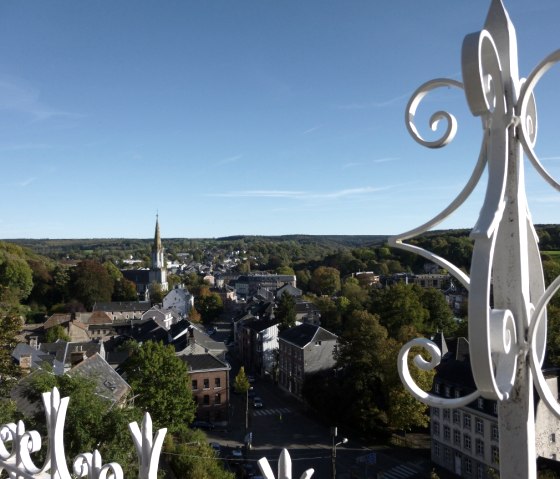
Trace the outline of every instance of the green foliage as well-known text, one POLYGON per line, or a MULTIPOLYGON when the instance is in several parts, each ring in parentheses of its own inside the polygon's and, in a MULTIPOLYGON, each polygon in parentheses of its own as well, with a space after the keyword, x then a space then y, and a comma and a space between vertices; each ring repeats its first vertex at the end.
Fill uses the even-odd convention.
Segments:
POLYGON ((440 331, 444 331, 445 335, 449 337, 454 335, 457 329, 457 325, 454 319, 454 315, 445 298, 445 296, 440 290, 433 288, 426 288, 422 290, 421 301, 423 305, 428 311, 428 317, 425 322, 424 333, 434 333, 440 331))
POLYGON ((181 425, 190 424, 194 417, 196 406, 193 400, 190 385, 190 380, 186 363, 176 355, 173 347, 164 345, 159 342, 148 341, 139 346, 123 365, 125 377, 136 396, 135 402, 136 406, 150 413, 155 424, 159 427, 167 427, 172 432, 181 425))
POLYGON ((33 273, 26 260, 22 249, 14 245, 6 243, 0 242, 0 303, 7 305, 16 305, 28 297, 32 290, 33 286, 33 273))
POLYGON ((0 310, 0 398, 5 398, 9 396, 9 392, 17 381, 21 374, 19 367, 13 361, 11 354, 17 344, 17 336, 23 324, 22 319, 15 310, 0 310))
POLYGON ((321 266, 314 270, 310 282, 310 290, 319 295, 327 295, 331 296, 340 291, 341 284, 340 281, 340 272, 336 268, 321 266))
POLYGON ((204 286, 200 288, 199 295, 195 299, 195 307, 200 314, 203 322, 207 324, 219 318, 220 315, 223 311, 223 302, 219 294, 210 291, 208 287, 204 286))
POLYGON ((429 312, 422 303, 421 298, 423 294, 423 290, 419 286, 400 283, 381 289, 375 290, 372 299, 371 311, 379 315, 381 324, 386 327, 392 337, 398 337, 400 329, 404 326, 410 325, 420 332, 425 330, 425 323, 429 317, 429 312))
POLYGON ((279 331, 283 331, 290 328, 294 326, 296 321, 296 302, 293 296, 284 291, 279 301, 277 310, 275 312, 275 317, 280 323, 278 326, 279 331))
POLYGON ((206 436, 201 430, 192 430, 188 429, 175 436, 167 435, 164 444, 164 453, 170 456, 170 465, 176 477, 184 478, 211 479, 234 479, 235 476, 231 472, 225 471, 220 460, 209 444, 206 436))
POLYGON ((51 328, 46 331, 45 338, 45 342, 50 343, 55 343, 58 339, 69 342, 70 338, 63 326, 57 325, 51 328))
POLYGON ((113 301, 136 301, 138 298, 138 296, 135 283, 123 277, 119 280, 115 282, 114 289, 112 297, 113 301))
POLYGON ((72 270, 70 280, 70 290, 73 297, 82 303, 86 308, 90 310, 95 302, 110 302, 112 297, 114 286, 114 280, 107 270, 105 266, 98 262, 93 260, 85 260, 81 262, 72 270))
POLYGON ((241 394, 245 394, 250 388, 250 384, 246 374, 243 365, 239 371, 234 381, 234 387, 236 392, 241 394))
POLYGON ((151 303, 154 304, 158 304, 162 303, 165 293, 162 288, 160 284, 156 282, 152 282, 149 287, 150 299, 151 303))
MULTIPOLYGON (((135 472, 137 458, 132 440, 128 431, 128 423, 134 421, 141 421, 141 413, 133 408, 112 408, 112 404, 107 400, 95 394, 95 386, 93 382, 82 377, 72 377, 67 375, 57 376, 46 370, 33 374, 28 382, 25 393, 28 399, 33 402, 39 402, 41 393, 49 391, 56 386, 63 397, 69 396, 70 400, 66 416, 66 426, 64 430, 65 453, 68 461, 72 460, 78 453, 99 449, 105 462, 117 461, 124 469, 127 476, 135 472)), ((42 418, 43 412, 41 412, 36 424, 42 424, 42 418)))

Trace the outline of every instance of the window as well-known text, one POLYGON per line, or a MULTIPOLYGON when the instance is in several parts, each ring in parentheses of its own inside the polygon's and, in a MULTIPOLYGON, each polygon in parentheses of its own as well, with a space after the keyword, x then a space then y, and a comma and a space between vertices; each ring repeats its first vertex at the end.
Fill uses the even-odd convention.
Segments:
POLYGON ((461 391, 459 389, 455 389, 455 390, 454 394, 455 398, 459 398, 461 395, 461 391))
POLYGON ((192 380, 192 390, 196 390, 198 389, 198 385, 197 380, 192 380))
POLYGON ((498 441, 499 439, 499 429, 497 425, 492 425, 491 430, 491 439, 495 441, 498 441))
POLYGON ((432 407, 431 410, 431 412, 434 417, 439 417, 440 415, 439 410, 440 409, 436 407, 432 407))
POLYGON ((468 435, 464 435, 463 439, 464 449, 470 451, 471 449, 471 437, 468 435))
POLYGON ((451 452, 449 448, 445 447, 444 450, 444 462, 447 464, 449 464, 451 460, 451 452))
POLYGON ((477 479, 484 479, 484 467, 482 464, 478 464, 477 467, 477 479))
POLYGON ((497 402, 494 402, 493 407, 493 413, 494 415, 498 415, 498 409, 497 402))
POLYGON ((454 410, 453 413, 453 423, 456 424, 460 424, 460 412, 458 410, 454 410))
POLYGON ((215 380, 215 387, 217 388, 221 387, 221 379, 218 377, 216 377, 215 380))
POLYGON ((440 385, 439 383, 435 383, 434 386, 434 392, 438 394, 440 393, 440 385))
POLYGON ((464 428, 471 430, 471 416, 468 414, 464 414, 463 419, 463 424, 464 428))
POLYGON ((444 440, 449 441, 450 439, 450 427, 448 426, 444 426, 443 432, 444 434, 444 440))
POLYGON ((439 436, 440 432, 439 422, 433 422, 432 427, 433 431, 433 435, 439 436))
POLYGON ((209 379, 207 378, 203 380, 204 382, 204 389, 209 389, 209 379))
POLYGON ((472 462, 470 458, 465 458, 464 463, 464 465, 465 471, 467 475, 471 475, 472 473, 472 462))
POLYGON ((444 391, 445 397, 450 397, 451 395, 451 390, 449 386, 445 386, 444 391))
POLYGON ((492 446, 491 449, 491 459, 493 464, 499 464, 499 448, 496 446, 492 446))
POLYGON ((483 434, 484 434, 484 424, 481 418, 476 418, 475 426, 476 428, 476 433, 483 434))
POLYGON ((476 439, 475 446, 475 450, 476 454, 480 456, 484 456, 484 441, 480 439, 476 439))
POLYGON ((222 394, 219 393, 215 394, 215 397, 214 404, 219 405, 221 404, 221 395, 222 394))
POLYGON ((435 442, 434 441, 432 449, 435 457, 439 457, 440 455, 440 447, 439 443, 435 442))
POLYGON ((443 410, 443 419, 449 421, 450 417, 450 409, 446 409, 448 408, 444 409, 443 410))
POLYGON ((551 433, 549 438, 550 440, 550 442, 555 443, 555 433, 551 433))
POLYGON ((203 405, 209 405, 210 403, 209 395, 204 395, 203 398, 203 405))
POLYGON ((478 398, 477 403, 477 407, 482 410, 483 408, 484 410, 484 399, 482 398, 478 398))
POLYGON ((454 430, 454 444, 455 444, 460 446, 461 442, 461 435, 460 431, 456 430, 454 430))

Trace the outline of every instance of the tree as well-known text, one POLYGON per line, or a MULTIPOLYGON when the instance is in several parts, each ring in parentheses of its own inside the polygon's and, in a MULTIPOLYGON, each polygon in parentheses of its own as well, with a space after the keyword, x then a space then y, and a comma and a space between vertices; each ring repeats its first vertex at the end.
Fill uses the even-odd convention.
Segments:
POLYGON ((275 317, 280 323, 278 326, 279 331, 283 331, 290 328, 294 326, 296 321, 296 303, 294 297, 288 293, 284 292, 281 297, 279 302, 278 307, 275 313, 275 317))
MULTIPOLYGON (((96 449, 100 451, 105 462, 116 461, 122 466, 127 476, 135 473, 137 466, 137 457, 135 453, 133 442, 128 431, 128 423, 135 421, 141 421, 141 412, 134 408, 113 408, 112 403, 105 398, 95 393, 95 384, 90 380, 80 376, 73 376, 65 375, 57 376, 47 369, 35 374, 27 385, 24 394, 32 402, 41 402, 41 393, 49 391, 56 386, 59 390, 62 397, 70 396, 64 431, 65 452, 68 461, 73 460, 78 454, 96 449)), ((41 418, 36 423, 42 424, 41 418)), ((42 411, 37 415, 42 416, 42 411)))
POLYGON ((322 295, 327 295, 331 296, 340 290, 340 272, 335 268, 321 266, 314 270, 310 282, 310 289, 317 294, 322 295))
POLYGON ((149 287, 150 299, 151 303, 154 304, 158 304, 162 303, 165 294, 162 288, 161 284, 160 284, 156 282, 152 282, 149 287))
POLYGON ((8 245, 0 242, 0 302, 4 304, 16 305, 28 297, 32 290, 33 286, 33 273, 27 262, 24 258, 24 254, 22 249, 14 245, 8 245))
POLYGON ((55 343, 58 339, 69 342, 70 341, 70 337, 67 333, 63 326, 59 324, 54 326, 46 331, 45 340, 48 343, 55 343))
POLYGON ((242 365, 234 381, 234 387, 235 391, 239 394, 244 394, 246 399, 245 418, 245 428, 248 429, 248 392, 250 388, 250 384, 245 372, 244 368, 242 365))
POLYGON ((176 355, 173 347, 164 345, 160 342, 147 341, 138 347, 126 361, 123 366, 127 381, 130 385, 136 397, 135 402, 136 406, 150 413, 155 424, 159 427, 168 427, 171 432, 192 422, 196 408, 192 395, 188 371, 186 363, 176 355))
POLYGON ((379 315, 381 324, 387 328, 391 337, 397 337, 402 326, 411 325, 415 327, 418 331, 423 332, 425 328, 424 322, 429 318, 429 312, 423 305, 421 301, 422 289, 418 286, 398 283, 389 287, 379 290, 374 290, 371 308, 372 312, 379 315))
POLYGON ((20 369, 14 362, 11 355, 17 344, 17 336, 23 324, 21 316, 14 310, 0 310, 0 398, 5 398, 9 396, 9 393, 17 381, 21 374, 20 369))
POLYGON ((72 296, 85 305, 86 308, 90 310, 95 302, 110 302, 111 300, 114 287, 114 280, 106 269, 101 263, 91 260, 85 260, 81 262, 72 270, 70 278, 70 288, 72 296))
POLYGON ((112 300, 117 301, 134 301, 138 299, 138 295, 135 283, 123 277, 119 281, 115 282, 112 300))
POLYGON ((427 309, 429 316, 425 323, 425 328, 424 333, 434 333, 440 331, 446 332, 446 336, 451 336, 456 332, 457 328, 453 313, 446 300, 444 295, 441 291, 434 288, 424 288, 421 298, 422 305, 427 309))
POLYGON ((384 353, 388 339, 387 330, 381 325, 377 316, 365 311, 354 311, 347 320, 344 330, 339 339, 339 348, 336 356, 337 366, 342 372, 342 387, 348 397, 354 397, 353 407, 346 411, 346 420, 363 433, 370 434, 383 428, 386 421, 384 409, 385 405, 382 383, 384 379, 384 353))
POLYGON ((200 288, 199 294, 195 299, 195 307, 200 314, 203 322, 205 323, 209 323, 218 318, 223 311, 223 302, 219 294, 210 291, 206 285, 200 288))

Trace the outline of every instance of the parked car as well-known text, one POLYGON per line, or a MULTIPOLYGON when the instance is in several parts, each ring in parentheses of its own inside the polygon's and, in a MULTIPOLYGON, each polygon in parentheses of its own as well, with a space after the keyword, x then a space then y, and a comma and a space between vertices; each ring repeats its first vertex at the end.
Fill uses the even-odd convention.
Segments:
POLYGON ((221 455, 221 446, 219 443, 215 442, 210 442, 209 444, 211 448, 215 451, 218 456, 221 455))
POLYGON ((253 407, 256 408, 263 408, 264 406, 264 405, 261 398, 257 396, 256 395, 253 399, 253 407))
POLYGON ((195 420, 191 425, 192 428, 213 430, 215 426, 214 425, 214 424, 209 421, 197 420, 195 420))

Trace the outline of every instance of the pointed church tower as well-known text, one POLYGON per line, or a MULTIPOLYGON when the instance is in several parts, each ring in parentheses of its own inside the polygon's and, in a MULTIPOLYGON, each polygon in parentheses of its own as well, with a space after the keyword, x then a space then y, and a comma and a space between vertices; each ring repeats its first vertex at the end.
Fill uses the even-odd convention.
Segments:
POLYGON ((151 257, 151 267, 149 275, 150 277, 150 284, 154 282, 160 284, 163 291, 168 291, 167 274, 164 253, 164 249, 162 245, 159 226, 159 215, 156 215, 156 221, 154 243, 152 246, 151 257))

